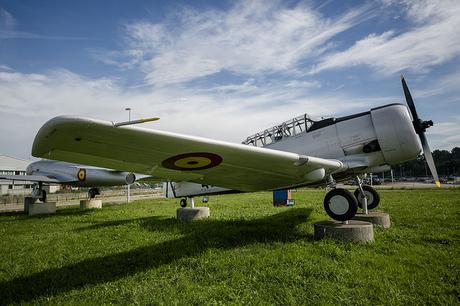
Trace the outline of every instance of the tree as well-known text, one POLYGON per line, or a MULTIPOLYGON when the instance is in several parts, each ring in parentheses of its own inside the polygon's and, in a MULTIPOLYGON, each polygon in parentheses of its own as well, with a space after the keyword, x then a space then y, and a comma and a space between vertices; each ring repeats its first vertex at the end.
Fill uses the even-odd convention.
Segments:
MULTIPOLYGON (((433 157, 439 176, 460 175, 460 147, 454 147, 450 152, 446 150, 436 150, 432 152, 433 157)), ((400 166, 404 171, 404 176, 432 176, 426 164, 425 160, 424 155, 422 155, 413 160, 394 167, 396 176, 400 175, 400 166)))

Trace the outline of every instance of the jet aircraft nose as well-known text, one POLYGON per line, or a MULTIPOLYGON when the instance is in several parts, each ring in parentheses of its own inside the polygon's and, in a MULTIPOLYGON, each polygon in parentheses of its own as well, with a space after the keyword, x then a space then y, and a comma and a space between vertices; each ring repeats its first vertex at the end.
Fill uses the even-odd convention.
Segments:
POLYGON ((26 174, 28 175, 32 175, 33 171, 34 171, 34 167, 33 163, 29 165, 28 165, 26 169, 26 174))

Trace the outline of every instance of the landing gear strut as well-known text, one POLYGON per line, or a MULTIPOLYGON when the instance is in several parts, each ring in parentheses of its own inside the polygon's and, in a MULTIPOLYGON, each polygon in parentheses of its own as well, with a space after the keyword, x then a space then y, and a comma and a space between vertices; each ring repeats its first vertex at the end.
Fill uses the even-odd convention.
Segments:
POLYGON ((357 179, 359 187, 355 190, 354 195, 356 198, 358 202, 359 207, 363 209, 364 209, 364 213, 367 214, 368 212, 367 210, 373 209, 377 207, 380 201, 380 197, 376 190, 372 187, 367 185, 363 185, 362 182, 358 176, 357 179), (367 204, 366 202, 367 199, 367 204))
POLYGON ((43 186, 42 182, 37 183, 39 184, 34 184, 32 192, 32 198, 35 200, 39 199, 42 203, 46 203, 47 195, 45 190, 43 190, 43 186))
POLYGON ((88 196, 90 199, 94 199, 97 195, 100 195, 100 192, 98 188, 90 188, 88 192, 88 196))

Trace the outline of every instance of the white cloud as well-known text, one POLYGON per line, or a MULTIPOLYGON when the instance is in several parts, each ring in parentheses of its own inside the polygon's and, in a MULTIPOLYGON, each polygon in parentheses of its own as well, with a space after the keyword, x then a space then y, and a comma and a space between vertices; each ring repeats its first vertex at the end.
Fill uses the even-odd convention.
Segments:
POLYGON ((413 28, 403 33, 398 33, 393 30, 378 34, 371 34, 361 40, 357 41, 353 46, 346 50, 332 53, 326 56, 312 69, 311 73, 317 73, 324 70, 341 68, 359 65, 367 65, 385 76, 408 69, 415 72, 424 72, 434 66, 447 62, 460 55, 460 36, 458 32, 460 25, 460 6, 456 0, 426 0, 424 1, 406 1, 401 4, 406 8, 408 20, 414 23, 413 28))
POLYGON ((429 75, 430 80, 429 85, 422 89, 414 89, 414 95, 418 98, 428 98, 438 96, 449 95, 449 101, 456 102, 460 101, 460 71, 456 70, 456 71, 444 75, 437 78, 433 78, 429 75))
POLYGON ((125 121, 127 117, 124 107, 132 107, 132 118, 159 116, 162 120, 144 125, 147 127, 236 142, 240 141, 250 134, 307 112, 316 117, 322 115, 345 114, 366 110, 373 106, 394 102, 394 98, 357 97, 344 94, 315 93, 318 84, 288 81, 277 84, 262 82, 258 83, 256 79, 250 79, 240 84, 188 88, 180 85, 157 88, 129 89, 122 88, 116 81, 109 79, 89 79, 65 70, 58 70, 43 74, 30 74, 20 73, 10 69, 0 71, 0 118, 2 133, 2 152, 27 158, 34 136, 42 124, 54 116, 67 114, 116 121, 125 121))
MULTIPOLYGON (((153 85, 161 85, 184 82, 212 75, 225 70, 240 74, 252 75, 269 74, 275 72, 285 73, 295 69, 299 62, 322 53, 328 48, 325 43, 338 34, 348 29, 372 15, 372 11, 368 5, 346 12, 333 19, 325 18, 306 4, 299 4, 291 7, 280 1, 269 2, 265 1, 239 1, 227 11, 217 10, 198 11, 193 9, 184 8, 160 23, 138 22, 126 26, 128 49, 122 52, 107 52, 104 62, 109 63, 116 61, 124 68, 139 66, 145 74, 146 82, 153 85)), ((101 54, 96 55, 100 58, 101 54)))
POLYGON ((431 148, 440 148, 449 150, 455 147, 460 147, 460 117, 459 120, 449 122, 445 122, 435 123, 427 132, 428 137, 431 139, 430 144, 431 148))
POLYGON ((14 28, 16 24, 16 21, 14 17, 7 11, 1 8, 0 9, 0 31, 5 31, 10 30, 14 28))

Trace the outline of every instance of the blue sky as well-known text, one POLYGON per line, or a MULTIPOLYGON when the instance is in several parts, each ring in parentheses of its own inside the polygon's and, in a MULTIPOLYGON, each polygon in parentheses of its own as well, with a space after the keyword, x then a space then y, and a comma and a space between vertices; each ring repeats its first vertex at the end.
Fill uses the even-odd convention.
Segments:
POLYGON ((57 115, 77 115, 115 121, 127 120, 126 107, 132 107, 132 118, 160 116, 160 121, 144 125, 149 127, 236 142, 253 133, 304 113, 313 117, 346 115, 367 110, 378 105, 404 101, 399 76, 405 74, 421 116, 436 123, 427 133, 432 149, 449 149, 460 144, 460 34, 460 5, 458 1, 436 0, 314 1, 103 1, 0 1, 0 125, 3 134, 0 153, 29 158, 34 135, 43 123, 57 115))

